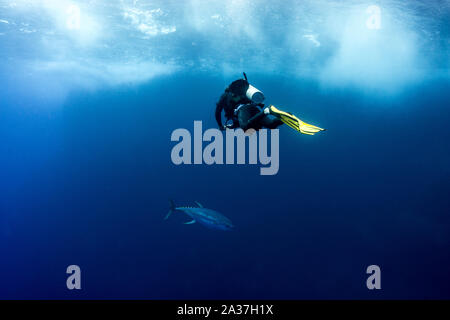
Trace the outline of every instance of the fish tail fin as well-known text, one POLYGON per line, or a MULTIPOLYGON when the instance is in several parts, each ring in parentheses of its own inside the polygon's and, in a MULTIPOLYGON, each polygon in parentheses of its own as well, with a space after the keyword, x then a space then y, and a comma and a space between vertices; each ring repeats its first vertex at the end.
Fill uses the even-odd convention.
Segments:
POLYGON ((169 202, 170 206, 168 214, 165 216, 164 220, 168 219, 170 215, 174 212, 176 207, 174 201, 170 199, 169 198, 169 202))

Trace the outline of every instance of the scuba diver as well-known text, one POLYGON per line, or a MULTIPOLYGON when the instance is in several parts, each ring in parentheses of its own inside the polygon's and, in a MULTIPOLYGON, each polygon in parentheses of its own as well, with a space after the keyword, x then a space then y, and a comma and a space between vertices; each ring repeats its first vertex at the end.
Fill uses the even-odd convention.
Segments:
POLYGON ((232 82, 226 89, 220 98, 216 105, 215 117, 218 125, 221 130, 239 128, 244 130, 253 129, 258 130, 262 128, 274 129, 284 123, 296 130, 304 134, 313 135, 320 131, 326 130, 306 123, 290 113, 279 110, 272 105, 266 106, 262 103, 265 98, 262 92, 250 84, 245 73, 243 73, 245 79, 239 79, 232 82), (225 125, 222 124, 222 111, 224 111, 226 120, 225 125))

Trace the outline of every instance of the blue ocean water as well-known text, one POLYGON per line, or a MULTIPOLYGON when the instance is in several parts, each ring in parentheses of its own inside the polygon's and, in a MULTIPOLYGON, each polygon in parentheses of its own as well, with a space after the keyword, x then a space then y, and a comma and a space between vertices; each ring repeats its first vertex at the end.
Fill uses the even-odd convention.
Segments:
POLYGON ((321 1, 270 3, 266 1, 206 2, 84 1, 0 1, 0 44, 0 169, 0 299, 450 299, 450 111, 448 31, 449 2, 379 1, 372 3, 321 1), (280 166, 277 175, 261 176, 256 165, 173 165, 171 133, 178 128, 193 130, 194 120, 202 120, 204 129, 215 128, 214 106, 227 84, 240 77, 245 70, 251 83, 265 92, 267 102, 292 112, 308 122, 327 128, 326 132, 310 137, 280 126, 280 166), (228 216, 237 228, 229 232, 208 229, 198 224, 185 225, 182 215, 163 220, 171 198, 178 205, 194 205, 195 200, 228 216), (82 269, 82 290, 66 290, 67 266, 75 264, 82 269), (366 289, 366 267, 374 264, 380 266, 382 290, 366 289), (58 17, 70 6, 81 11, 80 26, 67 24, 58 17), (370 29, 366 22, 375 11, 366 10, 370 4, 381 9, 381 26, 370 29))

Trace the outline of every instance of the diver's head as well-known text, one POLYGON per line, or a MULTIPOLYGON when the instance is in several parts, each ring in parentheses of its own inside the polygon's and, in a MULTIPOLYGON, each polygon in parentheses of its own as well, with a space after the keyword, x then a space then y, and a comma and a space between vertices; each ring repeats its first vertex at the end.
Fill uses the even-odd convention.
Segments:
POLYGON ((236 95, 232 93, 231 95, 231 99, 233 102, 237 102, 243 98, 243 96, 237 95, 236 95))
POLYGON ((263 93, 259 90, 250 84, 249 83, 244 72, 245 79, 239 79, 232 82, 227 89, 228 91, 232 93, 232 100, 237 101, 243 97, 246 97, 253 102, 258 103, 262 103, 265 98, 263 93))
POLYGON ((249 87, 249 83, 245 80, 244 79, 240 79, 232 82, 228 87, 228 91, 230 92, 235 96, 241 97, 246 95, 246 91, 247 91, 249 87))

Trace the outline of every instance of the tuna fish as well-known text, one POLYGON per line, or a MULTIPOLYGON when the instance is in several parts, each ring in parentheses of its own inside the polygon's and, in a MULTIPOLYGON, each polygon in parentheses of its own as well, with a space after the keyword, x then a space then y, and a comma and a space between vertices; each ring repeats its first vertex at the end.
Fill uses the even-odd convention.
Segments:
POLYGON ((166 219, 175 211, 179 211, 185 213, 193 219, 185 224, 192 224, 198 222, 210 228, 222 230, 230 230, 234 227, 232 223, 229 219, 218 212, 214 210, 205 208, 198 202, 194 202, 197 204, 197 207, 176 207, 173 201, 170 199, 170 209, 168 213, 165 218, 166 219))

